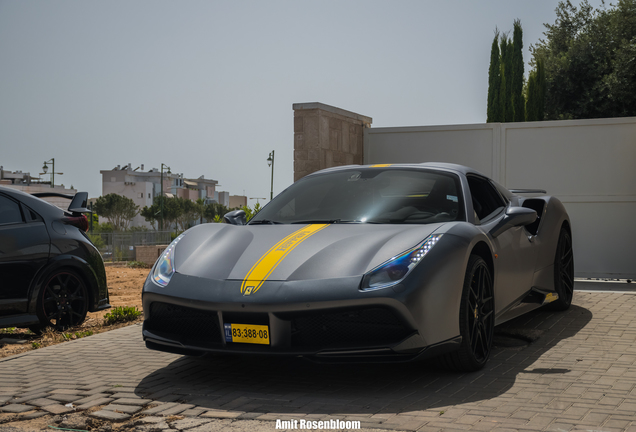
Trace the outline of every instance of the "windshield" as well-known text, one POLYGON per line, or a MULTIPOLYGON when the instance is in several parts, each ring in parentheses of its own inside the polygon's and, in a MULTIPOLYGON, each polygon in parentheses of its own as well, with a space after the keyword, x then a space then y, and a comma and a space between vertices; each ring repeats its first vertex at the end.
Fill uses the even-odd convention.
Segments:
POLYGON ((422 224, 461 220, 465 220, 458 176, 450 174, 418 169, 359 168, 333 172, 306 177, 295 183, 278 196, 251 220, 249 224, 262 223, 353 223, 422 224))

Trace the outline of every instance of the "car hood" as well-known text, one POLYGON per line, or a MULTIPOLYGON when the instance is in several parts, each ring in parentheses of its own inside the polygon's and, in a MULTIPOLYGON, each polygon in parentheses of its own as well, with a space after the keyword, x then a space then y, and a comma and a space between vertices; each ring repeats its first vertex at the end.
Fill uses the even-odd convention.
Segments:
POLYGON ((314 225, 256 225, 238 226, 212 223, 197 226, 187 231, 175 247, 175 267, 177 272, 186 275, 219 280, 293 281, 298 280, 326 279, 361 275, 399 254, 419 244, 443 224, 413 225, 346 224, 314 225))

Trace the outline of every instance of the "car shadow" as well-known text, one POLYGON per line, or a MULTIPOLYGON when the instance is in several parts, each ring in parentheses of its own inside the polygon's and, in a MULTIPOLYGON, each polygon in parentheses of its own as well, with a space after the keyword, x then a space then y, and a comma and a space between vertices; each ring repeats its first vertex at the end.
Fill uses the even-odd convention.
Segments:
POLYGON ((503 394, 511 388, 521 374, 530 374, 534 380, 537 375, 545 375, 546 383, 571 371, 566 368, 540 368, 532 365, 543 355, 560 342, 577 334, 592 319, 592 312, 582 307, 574 305, 566 312, 535 311, 496 327, 495 347, 486 368, 474 373, 458 373, 445 370, 433 361, 408 363, 360 364, 319 364, 296 358, 219 356, 211 356, 202 358, 182 357, 143 378, 135 390, 140 397, 161 395, 158 400, 191 403, 203 408, 260 413, 339 414, 395 413, 431 409, 439 409, 465 403, 487 400, 503 394))

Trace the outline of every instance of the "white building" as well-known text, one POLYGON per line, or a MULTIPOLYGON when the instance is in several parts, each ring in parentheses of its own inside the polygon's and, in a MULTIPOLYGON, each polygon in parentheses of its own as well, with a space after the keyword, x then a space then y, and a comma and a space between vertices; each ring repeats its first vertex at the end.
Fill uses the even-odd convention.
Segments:
MULTIPOLYGON (((102 196, 113 193, 132 199, 140 208, 153 205, 154 197, 161 195, 161 181, 163 176, 163 192, 166 197, 180 197, 195 201, 200 198, 204 200, 206 204, 211 203, 217 203, 230 207, 230 193, 225 191, 217 191, 218 181, 211 179, 205 179, 203 175, 197 178, 185 178, 183 174, 169 172, 164 168, 163 175, 158 168, 153 168, 148 171, 144 171, 144 164, 134 169, 130 163, 124 166, 118 166, 110 170, 101 170, 102 178, 102 196)), ((151 227, 140 214, 131 221, 131 226, 142 226, 151 227)))
MULTIPOLYGON (((29 172, 15 171, 9 171, 0 166, 0 186, 8 187, 22 191, 29 194, 50 192, 73 196, 78 192, 73 188, 65 188, 64 185, 55 185, 51 187, 51 181, 42 181, 38 178, 32 177, 29 172)), ((68 199, 57 197, 46 197, 41 198, 63 210, 67 210, 70 203, 68 199)))
MULTIPOLYGON (((148 171, 144 171, 144 165, 134 168, 130 163, 124 166, 118 166, 110 170, 101 170, 102 178, 102 196, 114 193, 131 199, 141 208, 152 205, 155 196, 161 195, 161 185, 163 177, 163 192, 166 197, 181 197, 195 201, 200 198, 206 200, 215 199, 218 180, 205 179, 203 175, 195 179, 184 178, 184 174, 172 173, 164 170, 163 175, 158 168, 153 168, 148 171)), ((131 221, 131 226, 142 226, 151 227, 140 214, 131 221)))

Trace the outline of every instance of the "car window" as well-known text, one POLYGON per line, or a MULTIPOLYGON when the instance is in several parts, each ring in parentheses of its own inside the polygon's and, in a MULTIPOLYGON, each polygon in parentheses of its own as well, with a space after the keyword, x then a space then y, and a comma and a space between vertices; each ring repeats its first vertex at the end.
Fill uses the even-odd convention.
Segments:
POLYGON ((467 178, 471 194, 476 223, 480 223, 485 221, 499 213, 506 205, 506 204, 491 182, 484 178, 473 176, 468 176, 467 178))
POLYGON ((42 221, 42 218, 35 212, 30 208, 23 203, 22 204, 22 211, 27 223, 31 222, 35 222, 42 221))
POLYGON ((278 196, 252 219, 253 223, 260 220, 284 223, 350 222, 405 224, 420 224, 461 220, 465 220, 458 177, 451 174, 415 169, 392 169, 362 168, 332 172, 308 177, 297 182, 278 196))
POLYGON ((20 209, 19 204, 6 196, 0 195, 0 225, 19 223, 23 222, 22 215, 20 209))

